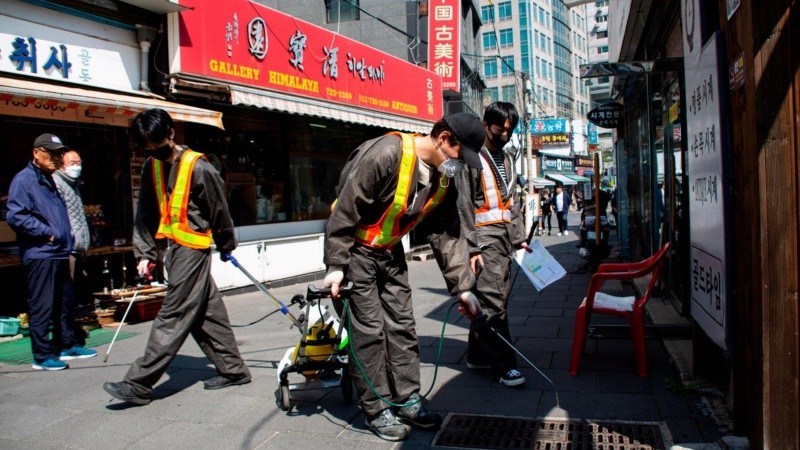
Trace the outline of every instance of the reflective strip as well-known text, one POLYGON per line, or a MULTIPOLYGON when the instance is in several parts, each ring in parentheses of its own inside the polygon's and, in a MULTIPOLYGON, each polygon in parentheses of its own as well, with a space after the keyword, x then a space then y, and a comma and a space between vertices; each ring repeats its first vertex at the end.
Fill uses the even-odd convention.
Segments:
POLYGON ((154 186, 159 207, 160 217, 159 226, 155 237, 159 239, 169 237, 164 232, 164 230, 170 231, 168 229, 170 225, 167 210, 167 200, 165 184, 163 177, 162 165, 160 160, 153 158, 151 160, 151 164, 154 186))
POLYGON ((439 186, 435 194, 428 200, 419 214, 414 218, 401 230, 399 226, 399 219, 407 209, 408 197, 416 164, 416 154, 413 134, 391 132, 401 137, 403 142, 402 148, 403 152, 398 175, 398 183, 392 203, 378 222, 372 225, 359 225, 355 234, 355 239, 359 242, 372 248, 385 249, 393 246, 431 211, 439 205, 447 189, 447 183, 443 180, 444 176, 440 177, 439 186))
MULTIPOLYGON (((201 249, 206 249, 210 247, 212 242, 212 235, 210 231, 200 232, 191 229, 188 223, 188 209, 189 193, 191 189, 191 175, 195 164, 202 154, 187 149, 181 156, 178 169, 178 173, 174 189, 168 201, 167 207, 162 207, 162 217, 156 237, 164 237, 172 239, 177 243, 190 248, 201 249)), ((158 165, 160 170, 160 160, 158 165)))
POLYGON ((511 213, 509 209, 511 205, 512 201, 511 197, 504 203, 494 175, 492 167, 485 152, 480 152, 482 168, 482 174, 484 190, 484 196, 485 202, 483 206, 475 210, 475 226, 482 226, 495 223, 506 222, 512 222, 511 213))

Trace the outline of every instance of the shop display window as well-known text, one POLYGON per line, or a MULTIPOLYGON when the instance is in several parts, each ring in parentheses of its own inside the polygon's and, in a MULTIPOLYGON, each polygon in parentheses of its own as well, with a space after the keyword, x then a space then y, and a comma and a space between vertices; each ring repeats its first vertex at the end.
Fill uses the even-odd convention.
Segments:
POLYGON ((328 219, 341 172, 350 153, 364 141, 385 133, 383 129, 301 116, 262 112, 245 117, 243 110, 224 112, 226 131, 201 125, 185 124, 184 141, 192 149, 206 154, 210 162, 218 168, 226 185, 229 208, 236 226, 328 219))

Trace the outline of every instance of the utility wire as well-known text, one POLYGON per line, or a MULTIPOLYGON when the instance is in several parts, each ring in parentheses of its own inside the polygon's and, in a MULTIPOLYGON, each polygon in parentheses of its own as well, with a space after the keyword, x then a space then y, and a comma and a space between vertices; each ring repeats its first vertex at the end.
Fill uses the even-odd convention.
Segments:
POLYGON ((363 13, 395 31, 421 43, 427 45, 427 41, 419 39, 418 37, 409 34, 401 29, 370 13, 362 8, 356 3, 351 0, 338 0, 343 1, 353 6, 363 13))

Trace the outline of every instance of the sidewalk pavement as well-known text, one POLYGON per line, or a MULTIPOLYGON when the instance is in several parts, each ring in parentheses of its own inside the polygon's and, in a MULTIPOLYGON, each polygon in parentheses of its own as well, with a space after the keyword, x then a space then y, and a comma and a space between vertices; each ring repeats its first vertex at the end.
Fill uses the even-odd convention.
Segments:
MULTIPOLYGON (((156 387, 152 404, 135 408, 111 398, 101 387, 104 381, 121 381, 132 362, 143 354, 151 322, 127 325, 123 329, 141 334, 115 343, 107 363, 102 362, 108 346, 98 347, 99 357, 70 361, 70 370, 55 372, 35 371, 29 366, 0 365, 0 449, 55 449, 59 448, 104 449, 271 449, 304 448, 348 449, 431 448, 436 432, 414 429, 406 442, 392 443, 379 439, 364 427, 364 417, 355 404, 344 405, 340 388, 292 393, 293 408, 287 413, 279 408, 279 387, 276 368, 287 349, 296 345, 300 335, 281 314, 274 314, 255 324, 234 328, 241 351, 252 373, 253 383, 214 391, 203 390, 202 381, 215 375, 213 367, 190 338, 156 387)), ((538 417, 660 422, 666 425, 673 443, 713 442, 730 431, 719 423, 718 400, 683 387, 658 339, 647 340, 649 378, 636 376, 631 339, 589 338, 578 377, 568 375, 575 310, 584 297, 590 275, 574 270, 585 264, 578 256, 574 231, 569 236, 537 237, 567 270, 567 276, 538 294, 524 275, 512 270, 513 286, 509 312, 513 344, 557 385, 560 409, 550 384, 519 358, 519 367, 528 381, 523 388, 506 388, 487 372, 467 369, 465 358, 468 322, 453 309, 449 312, 438 370, 435 366, 442 324, 453 301, 447 295, 444 282, 434 260, 408 262, 421 349, 423 394, 430 388, 428 408, 443 413, 460 413, 531 418, 538 417)), ((272 303, 259 291, 225 297, 232 324, 248 324, 275 310, 272 303)), ((286 303, 296 294, 305 294, 306 284, 276 288, 270 292, 286 303)), ((570 230, 577 230, 577 214, 572 219, 570 230)))

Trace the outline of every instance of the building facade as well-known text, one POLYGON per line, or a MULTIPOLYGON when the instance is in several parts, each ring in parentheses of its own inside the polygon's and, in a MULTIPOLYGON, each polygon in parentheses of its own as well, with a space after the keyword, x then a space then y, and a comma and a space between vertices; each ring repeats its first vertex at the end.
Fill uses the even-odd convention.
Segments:
POLYGON ((702 2, 698 0, 658 2, 610 1, 610 61, 628 63, 617 68, 629 72, 615 74, 613 82, 624 108, 624 124, 615 130, 615 150, 619 163, 622 217, 628 216, 627 236, 631 258, 640 259, 668 240, 674 244, 666 265, 665 291, 677 309, 693 323, 692 356, 694 376, 715 380, 722 389, 734 420, 735 434, 749 437, 750 449, 800 448, 800 392, 797 387, 800 371, 797 291, 800 283, 798 267, 798 200, 800 193, 797 176, 799 154, 796 113, 800 105, 798 30, 798 6, 790 2, 702 2))
MULTIPOLYGON (((387 0, 328 0, 321 2, 314 0, 257 0, 257 2, 360 42, 418 66, 435 70, 429 59, 428 43, 431 39, 430 21, 434 6, 433 2, 418 0, 397 1, 387 0)), ((475 0, 448 0, 442 3, 458 11, 460 35, 453 37, 458 46, 456 53, 459 60, 459 89, 444 91, 444 110, 446 114, 465 111, 481 115, 484 83, 480 73, 478 32, 481 27, 481 21, 475 0)))
MULTIPOLYGON (((35 58, 17 51, 20 42, 66 48, 71 66, 58 51, 64 75, 48 65, 50 52, 40 51, 38 65, 27 61, 2 68, 13 76, 0 82, 0 126, 7 130, 4 147, 21 149, 0 174, 6 185, 30 157, 30 144, 41 131, 53 132, 83 153, 85 186, 84 203, 101 206, 105 216, 95 246, 111 249, 129 243, 143 154, 128 144, 127 127, 135 113, 151 107, 165 108, 177 121, 177 141, 207 155, 223 176, 239 245, 234 255, 257 279, 277 285, 315 279, 325 270, 322 261, 324 228, 340 173, 350 152, 365 141, 392 130, 426 133, 445 114, 440 76, 400 58, 266 6, 238 0, 209 7, 207 2, 139 2, 172 9, 157 12, 126 6, 131 2, 106 2, 108 9, 76 1, 48 2, 49 9, 15 0, 0 16, 3 21, 4 53, 35 58), (35 80, 34 71, 52 77, 71 78, 67 80, 35 80), (153 32, 144 46, 139 30, 144 27, 153 32), (102 84, 125 81, 124 88, 102 84), (68 85, 82 76, 90 80, 68 85), (63 24, 63 28, 45 26, 49 23, 63 24), (104 68, 96 74, 91 67, 104 68)), ((242 287, 252 284, 238 269, 215 258, 211 270, 221 290, 242 287)), ((116 287, 132 283, 135 266, 129 255, 124 263, 109 259, 116 287)), ((6 239, 13 245, 13 233, 6 239)))

